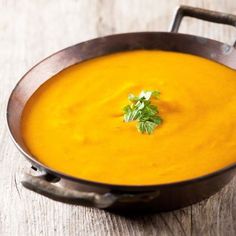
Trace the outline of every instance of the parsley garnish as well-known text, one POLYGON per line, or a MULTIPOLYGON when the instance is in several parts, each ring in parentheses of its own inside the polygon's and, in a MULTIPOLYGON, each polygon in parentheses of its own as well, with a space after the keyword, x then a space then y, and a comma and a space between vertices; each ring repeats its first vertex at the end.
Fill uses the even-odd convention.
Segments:
POLYGON ((150 134, 154 132, 154 129, 162 123, 162 118, 158 115, 159 113, 157 106, 153 105, 150 100, 152 98, 158 99, 161 92, 157 91, 142 91, 139 96, 136 96, 132 94, 131 94, 127 97, 131 104, 124 107, 124 122, 128 122, 136 120, 138 121, 137 127, 138 131, 142 133, 146 133, 150 134))

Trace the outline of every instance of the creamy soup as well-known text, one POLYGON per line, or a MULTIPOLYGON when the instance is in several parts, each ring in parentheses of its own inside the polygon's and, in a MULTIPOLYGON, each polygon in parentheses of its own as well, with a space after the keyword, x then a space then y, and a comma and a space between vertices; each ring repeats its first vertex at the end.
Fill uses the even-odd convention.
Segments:
POLYGON ((49 167, 66 174, 88 180, 113 184, 132 185, 144 185, 168 183, 190 179, 211 173, 236 162, 236 71, 206 59, 190 55, 170 52, 138 50, 139 51, 117 53, 84 62, 66 69, 46 82, 35 92, 26 105, 22 117, 22 133, 25 144, 38 161, 49 167), (138 133, 135 122, 124 123, 123 118, 123 107, 128 104, 127 96, 131 93, 138 95, 141 90, 159 90, 161 94, 157 103, 163 122, 151 135, 138 133))

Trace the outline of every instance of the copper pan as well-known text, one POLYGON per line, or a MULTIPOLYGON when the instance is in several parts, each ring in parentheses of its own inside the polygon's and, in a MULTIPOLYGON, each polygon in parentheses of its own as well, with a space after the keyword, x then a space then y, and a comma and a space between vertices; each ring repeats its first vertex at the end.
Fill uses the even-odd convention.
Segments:
POLYGON ((236 26, 236 16, 228 14, 184 6, 180 6, 176 13, 170 32, 141 32, 120 34, 102 37, 80 43, 60 51, 50 56, 39 63, 26 73, 13 90, 9 99, 7 110, 7 121, 11 136, 17 147, 21 152, 32 164, 32 168, 36 171, 35 175, 25 174, 22 183, 25 187, 55 200, 75 204, 129 213, 148 211, 165 211, 180 208, 197 202, 207 198, 218 191, 223 187, 232 179, 236 172, 236 164, 224 168, 211 174, 190 180, 168 184, 144 186, 134 186, 105 184, 77 178, 70 176, 48 167, 39 162, 27 149, 23 142, 20 129, 21 115, 25 104, 38 87, 53 76, 68 67, 86 60, 113 53, 123 51, 128 51, 140 49, 172 51, 196 55, 222 64, 236 70, 236 53, 235 44, 232 46, 213 40, 193 35, 177 33, 179 26, 183 17, 187 16, 222 24, 236 26))

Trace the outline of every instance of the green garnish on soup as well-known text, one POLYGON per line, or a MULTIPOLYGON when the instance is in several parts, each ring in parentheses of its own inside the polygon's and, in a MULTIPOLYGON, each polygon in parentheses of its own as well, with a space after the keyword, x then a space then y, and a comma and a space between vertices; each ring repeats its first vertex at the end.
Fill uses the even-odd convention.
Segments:
POLYGON ((123 117, 125 122, 136 121, 138 122, 137 127, 138 131, 142 133, 146 133, 150 134, 154 132, 155 128, 158 126, 162 123, 162 119, 159 115, 158 107, 157 106, 152 104, 151 102, 151 98, 154 99, 159 99, 160 93, 159 91, 143 91, 137 96, 130 94, 128 97, 129 102, 130 100, 130 104, 124 107, 124 115, 123 117))

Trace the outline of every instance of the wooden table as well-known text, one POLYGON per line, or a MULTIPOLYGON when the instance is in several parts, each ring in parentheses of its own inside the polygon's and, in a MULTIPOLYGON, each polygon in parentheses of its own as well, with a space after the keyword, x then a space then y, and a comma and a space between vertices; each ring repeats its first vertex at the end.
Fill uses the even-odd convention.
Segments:
MULTIPOLYGON (((23 74, 32 66, 43 58, 60 49, 79 42, 99 36, 121 32, 134 31, 166 31, 172 18, 173 12, 179 4, 187 4, 236 14, 236 0, 179 0, 77 0, 23 0, 19 1, 13 0, 0 0, 0 133, 0 174, 0 235, 7 236, 11 235, 18 236, 46 235, 50 236, 57 235, 138 235, 214 235, 231 236, 236 235, 236 178, 220 192, 209 199, 189 207, 173 212, 141 216, 123 217, 95 209, 68 205, 53 201, 24 189, 20 183, 20 174, 29 171, 30 166, 18 152, 11 141, 8 134, 5 121, 5 111, 7 99, 11 90, 23 74)), ((236 37, 236 31, 231 27, 206 23, 192 19, 186 19, 181 27, 181 32, 188 32, 209 37, 232 44, 236 37)))

